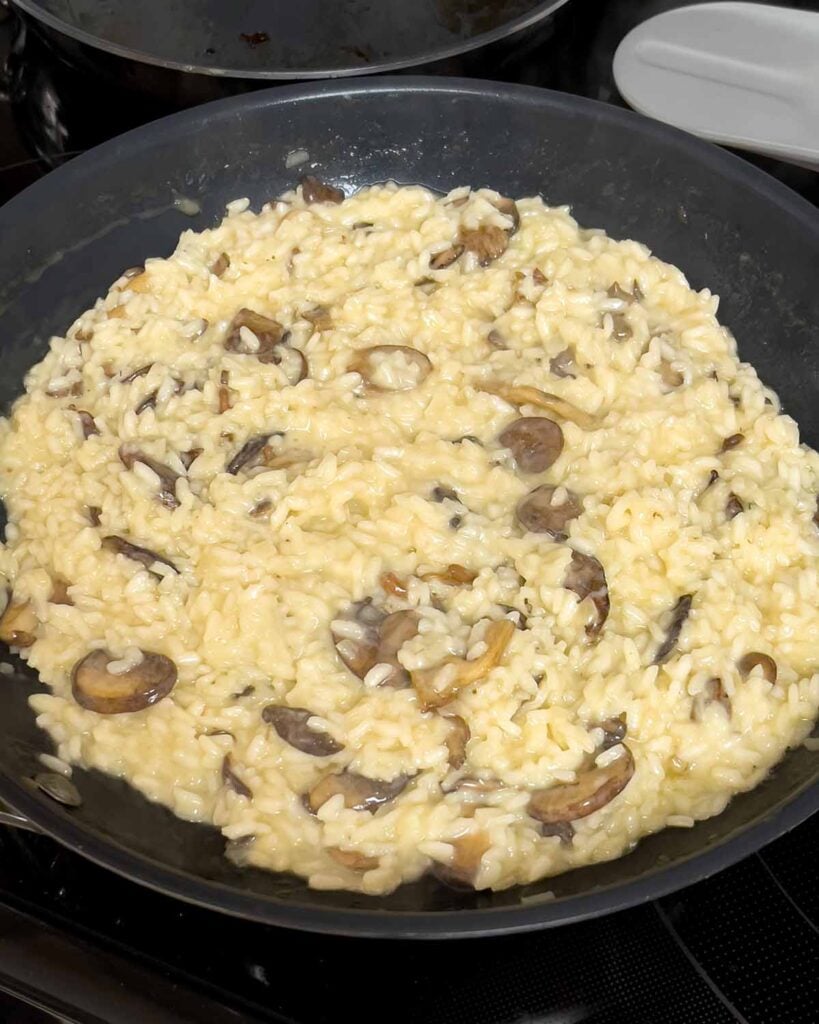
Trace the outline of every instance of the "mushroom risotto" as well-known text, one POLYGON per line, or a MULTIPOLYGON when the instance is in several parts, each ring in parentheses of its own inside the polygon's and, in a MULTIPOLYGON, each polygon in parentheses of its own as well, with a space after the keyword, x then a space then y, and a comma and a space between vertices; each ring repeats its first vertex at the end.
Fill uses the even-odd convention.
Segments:
POLYGON ((718 301, 638 244, 579 228, 566 209, 460 187, 443 198, 421 187, 377 186, 351 196, 313 178, 255 214, 239 199, 215 229, 183 233, 173 255, 127 271, 51 345, 0 431, 0 473, 9 519, 0 565, 10 589, 0 637, 20 652, 50 688, 30 701, 63 761, 112 773, 184 818, 216 824, 237 862, 303 875, 312 886, 385 893, 427 871, 452 884, 498 889, 622 855, 647 833, 717 815, 735 793, 752 788, 810 729, 819 705, 819 586, 817 582, 819 461, 715 318, 718 301))

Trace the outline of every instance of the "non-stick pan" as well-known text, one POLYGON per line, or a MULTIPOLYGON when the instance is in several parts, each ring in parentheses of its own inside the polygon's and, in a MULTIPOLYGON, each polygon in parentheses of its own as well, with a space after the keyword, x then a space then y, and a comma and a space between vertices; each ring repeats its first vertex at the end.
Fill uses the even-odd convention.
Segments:
MULTIPOLYGON (((388 178, 445 190, 457 184, 490 185, 513 197, 541 193, 549 204, 569 203, 582 223, 647 242, 657 255, 682 267, 694 287, 709 287, 722 296, 721 317, 738 338, 740 353, 781 396, 808 444, 819 444, 819 286, 819 215, 811 206, 744 162, 693 138, 626 112, 571 96, 474 81, 401 78, 290 87, 238 97, 169 117, 107 143, 48 176, 0 210, 0 343, 3 355, 0 401, 7 405, 19 392, 26 369, 43 355, 51 333, 60 333, 123 269, 172 250, 182 228, 202 229, 219 219, 228 200, 248 195, 255 207, 293 184, 298 174, 311 170, 350 189, 388 178), (294 170, 287 156, 303 150, 309 159, 294 170)), ((759 848, 819 808, 816 755, 804 748, 794 749, 759 788, 732 801, 725 813, 688 830, 674 829, 655 835, 618 860, 504 892, 457 893, 428 877, 382 898, 309 890, 301 879, 236 868, 222 856, 223 842, 216 830, 178 820, 118 781, 95 772, 74 772, 83 803, 76 810, 59 806, 29 783, 49 742, 37 728, 25 698, 40 684, 18 661, 16 675, 0 679, 0 797, 53 836, 98 863, 175 896, 240 916, 308 930, 382 936, 466 936, 552 926, 645 901, 702 878, 759 848)))

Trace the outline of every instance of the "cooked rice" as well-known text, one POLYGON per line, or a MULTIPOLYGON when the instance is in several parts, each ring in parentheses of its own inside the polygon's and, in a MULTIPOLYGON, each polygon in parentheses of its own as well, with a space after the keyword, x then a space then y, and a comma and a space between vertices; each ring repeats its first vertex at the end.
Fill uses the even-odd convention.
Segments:
POLYGON ((798 430, 716 320, 717 297, 690 289, 681 271, 652 257, 643 245, 580 230, 567 211, 525 198, 506 252, 483 268, 469 251, 442 270, 430 270, 431 257, 451 247, 461 228, 511 228, 492 191, 459 189, 442 198, 420 187, 367 188, 342 204, 305 205, 297 192, 254 213, 245 199, 234 201, 218 228, 183 233, 172 257, 147 260, 144 276, 121 277, 30 372, 10 419, 0 424, 0 481, 10 520, 0 565, 18 603, 28 601, 38 620, 35 643, 21 652, 52 689, 30 699, 61 760, 117 775, 183 817, 222 827, 233 860, 305 876, 313 886, 383 893, 439 864, 457 866, 458 840, 481 833, 487 846, 474 865, 473 884, 498 889, 618 856, 648 833, 717 815, 734 794, 757 785, 789 747, 806 740, 819 707, 819 530, 815 524, 819 455, 799 444, 798 430), (375 663, 361 681, 335 652, 331 623, 355 646, 362 627, 345 616, 351 603, 368 598, 387 612, 414 609, 421 621, 397 659, 414 673, 451 658, 486 656, 488 619, 519 622, 500 663, 441 710, 422 711, 415 689, 383 686, 395 663, 375 663), (179 670, 173 692, 147 710, 106 716, 82 708, 72 697, 71 668, 94 648, 106 648, 124 679, 144 650, 166 654, 179 670), (545 415, 482 390, 496 382, 534 385, 600 418, 595 430, 562 420, 564 451, 544 474, 522 474, 496 437, 517 415, 545 415), (624 747, 603 751, 604 723, 622 714, 636 771, 621 793, 594 813, 573 820, 574 838, 545 835, 527 809, 531 793, 620 765, 624 747), (240 353, 223 347, 231 319, 243 306, 280 321, 309 362, 309 376, 293 387, 280 366, 260 361, 264 338, 242 326, 240 353), (338 793, 310 814, 301 797, 342 766, 383 784, 407 775, 407 787, 372 812, 350 809, 338 793), (518 500, 544 481, 556 486, 552 510, 572 491, 584 500, 565 541, 524 531, 514 517, 518 500), (563 586, 573 549, 596 557, 605 569, 612 606, 597 643, 586 633, 596 609, 563 586), (260 715, 269 703, 310 710, 309 728, 344 747, 320 758, 289 745, 260 715), (380 345, 409 345, 432 360, 428 377, 410 359, 378 359, 372 387, 349 369, 355 350, 380 345), (247 439, 278 431, 269 450, 293 464, 224 472, 247 439), (117 451, 126 440, 178 473, 173 510, 156 500, 161 476, 144 461, 125 468, 117 451), (676 602, 689 593, 694 603, 668 661, 652 664, 676 602), (148 566, 100 547, 114 533, 169 560, 148 566), (742 679, 736 661, 751 650, 771 654, 778 669, 775 683, 756 671, 742 679), (464 765, 450 769, 447 743, 455 714, 470 728, 464 765), (479 574, 470 586, 419 579, 454 563, 479 574), (573 349, 574 376, 554 376, 549 361, 573 349), (73 605, 49 601, 55 578, 70 582, 73 605), (220 374, 228 370, 232 406, 219 415, 220 374), (386 594, 379 581, 389 571, 405 584, 405 595, 386 594), (300 314, 321 305, 333 324, 319 329, 300 314), (630 292, 635 281, 643 298, 633 302, 607 294, 613 283, 630 292), (76 409, 90 412, 100 432, 85 438, 76 409), (337 851, 361 854, 365 869, 342 864, 337 851), (715 677, 729 706, 705 699, 715 677), (454 788, 461 778, 484 780, 485 791, 454 788), (222 252, 231 262, 220 278, 208 271, 222 252), (733 493, 744 510, 729 520, 724 510, 733 493), (744 443, 721 453, 722 440, 739 432, 744 443), (454 489, 457 498, 431 499, 435 487, 454 489), (137 415, 134 408, 155 390, 155 402, 137 415), (225 764, 253 798, 231 786, 225 764), (664 360, 683 382, 669 387, 664 360), (126 384, 122 379, 148 363, 151 369, 126 384), (187 471, 179 455, 199 449, 187 471), (487 341, 494 329, 507 347, 487 341))

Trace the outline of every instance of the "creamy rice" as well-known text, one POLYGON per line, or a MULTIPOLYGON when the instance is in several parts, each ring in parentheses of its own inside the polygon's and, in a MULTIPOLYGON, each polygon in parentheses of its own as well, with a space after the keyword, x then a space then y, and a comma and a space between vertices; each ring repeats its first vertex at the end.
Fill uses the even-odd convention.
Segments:
POLYGON ((518 200, 519 230, 497 192, 460 189, 443 198, 417 186, 368 188, 343 202, 305 202, 300 189, 255 213, 238 200, 215 230, 183 233, 174 254, 127 275, 51 345, 0 431, 0 481, 10 520, 0 563, 29 634, 20 651, 51 689, 30 699, 39 724, 54 740, 59 761, 116 774, 183 817, 221 827, 234 860, 305 876, 313 886, 384 893, 432 868, 481 888, 498 889, 621 855, 647 833, 717 815, 735 793, 755 787, 789 747, 805 739, 819 708, 819 531, 815 521, 819 460, 716 320, 717 297, 692 291, 680 271, 652 257, 643 245, 579 229, 566 208, 549 209, 537 198, 518 200), (107 651, 112 685, 126 686, 161 654, 176 666, 176 685, 145 709, 109 715, 87 709, 72 694, 72 668, 94 649, 107 651), (498 436, 521 416, 548 417, 561 428, 563 449, 548 469, 525 473, 520 453, 498 436), (543 483, 554 488, 540 513, 552 517, 576 497, 580 506, 561 531, 530 532, 520 502, 543 483), (383 628, 373 609, 411 627, 397 651, 350 670, 366 639, 383 628), (356 810, 332 778, 345 768, 381 802, 356 810), (587 596, 567 584, 579 564, 601 568, 606 583, 587 596), (549 412, 503 387, 524 384, 572 403, 549 412), (296 721, 280 708, 305 709, 297 725, 324 753, 308 753, 283 738, 296 721), (271 318, 291 334, 273 340, 258 323, 233 321, 240 308, 271 318), (107 540, 112 536, 148 551, 138 558, 107 540), (502 252, 482 254, 474 230, 502 252), (267 438, 240 466, 243 445, 267 438))

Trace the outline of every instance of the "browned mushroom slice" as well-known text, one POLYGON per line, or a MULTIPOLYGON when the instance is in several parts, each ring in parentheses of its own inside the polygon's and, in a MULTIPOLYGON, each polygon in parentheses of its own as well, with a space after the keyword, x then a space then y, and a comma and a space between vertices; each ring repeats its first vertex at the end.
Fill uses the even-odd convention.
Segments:
POLYGON ((774 659, 768 655, 760 652, 750 652, 738 660, 737 666, 741 675, 746 678, 752 673, 755 668, 759 668, 764 678, 771 683, 775 683, 777 679, 777 665, 774 659))
POLYGON ((668 360, 661 359, 658 372, 663 383, 668 389, 675 389, 681 386, 684 382, 684 375, 679 371, 674 369, 668 360))
POLYGON ((177 670, 173 661, 161 654, 143 651, 143 661, 122 674, 108 672, 108 666, 114 659, 106 651, 96 650, 91 652, 75 665, 72 674, 72 693, 76 702, 86 709, 102 714, 116 714, 136 712, 152 706, 167 696, 173 688, 177 679, 177 670))
POLYGON ((483 779, 471 776, 464 776, 454 782, 441 787, 442 791, 447 794, 452 793, 460 793, 478 796, 485 795, 497 792, 504 787, 498 779, 483 779))
POLYGON ((35 632, 38 621, 30 602, 13 603, 13 596, 9 595, 8 602, 0 619, 0 640, 11 646, 22 648, 31 646, 36 639, 35 632))
POLYGON ((344 749, 344 745, 339 743, 328 733, 310 728, 308 724, 315 713, 305 708, 269 704, 262 710, 262 718, 268 724, 272 725, 279 737, 291 746, 303 753, 318 757, 328 757, 344 749))
POLYGON ((575 349, 570 346, 560 352, 550 360, 550 372, 560 378, 565 378, 576 379, 575 349))
POLYGON ((409 675, 397 660, 397 654, 403 644, 416 635, 419 621, 417 613, 408 610, 400 611, 387 615, 368 600, 353 604, 343 618, 358 625, 360 635, 353 639, 333 630, 335 647, 344 664, 362 681, 372 667, 381 664, 392 666, 392 670, 379 685, 394 688, 402 688, 409 685, 409 675))
POLYGON ((473 583, 479 574, 456 563, 451 563, 443 570, 430 572, 422 574, 419 578, 425 581, 431 581, 440 582, 449 585, 467 585, 473 583))
POLYGON ((563 584, 564 588, 576 594, 581 602, 587 598, 591 599, 597 614, 595 619, 585 627, 588 636, 595 637, 599 635, 610 611, 610 599, 604 567, 597 558, 572 550, 572 556, 563 584))
POLYGON ((330 330, 333 326, 333 321, 328 307, 321 305, 317 305, 301 313, 302 317, 312 324, 317 331, 321 331, 330 330))
POLYGON ((627 725, 624 714, 619 716, 607 719, 600 723, 598 727, 604 732, 604 738, 599 748, 604 751, 622 742, 625 738, 627 734, 627 725))
POLYGON ((448 763, 452 769, 458 769, 462 767, 466 759, 466 746, 471 736, 471 732, 469 726, 461 716, 452 714, 445 716, 450 725, 449 731, 445 740, 445 744, 448 752, 448 763))
POLYGON ((455 244, 438 253, 430 259, 429 267, 433 270, 439 270, 447 268, 457 260, 464 251, 464 244, 455 244))
POLYGON ((133 371, 121 379, 122 383, 131 383, 139 378, 147 375, 150 371, 154 363, 150 363, 144 365, 133 371))
POLYGON ((210 272, 219 279, 231 265, 230 256, 225 252, 221 252, 210 268, 210 272))
POLYGON ((169 567, 173 572, 178 574, 179 570, 171 561, 149 549, 132 543, 117 535, 108 535, 102 539, 102 547, 111 552, 122 555, 141 564, 150 571, 153 565, 158 562, 169 567))
POLYGON ((712 470, 709 475, 709 478, 707 482, 700 492, 699 496, 702 496, 719 478, 719 474, 717 470, 712 470))
POLYGON ((812 520, 815 526, 819 527, 819 496, 817 496, 814 514, 812 520))
POLYGON ((652 664, 661 665, 670 657, 676 646, 683 626, 690 612, 693 599, 693 595, 687 594, 680 597, 672 610, 666 637, 658 649, 653 660, 652 664))
POLYGON ((702 691, 693 698, 692 703, 691 718, 695 721, 702 721, 707 707, 715 703, 719 705, 730 718, 731 714, 731 701, 726 693, 721 680, 717 677, 713 677, 706 682, 702 691))
POLYGON ((582 499, 573 492, 565 488, 560 488, 566 495, 559 503, 553 503, 554 494, 560 489, 552 485, 544 484, 534 489, 519 502, 516 509, 516 516, 523 529, 533 533, 547 533, 557 540, 565 539, 568 532, 566 528, 569 522, 581 515, 583 508, 582 499))
POLYGON ((232 406, 232 401, 231 390, 229 386, 229 371, 225 370, 220 372, 220 382, 217 394, 218 396, 218 411, 220 415, 229 410, 232 406))
POLYGON ((743 434, 739 433, 735 433, 725 438, 722 443, 720 450, 720 453, 725 453, 739 446, 745 439, 743 434))
POLYGON ((95 435, 99 435, 100 432, 95 423, 94 418, 87 410, 77 409, 75 412, 79 419, 83 434, 85 439, 95 435))
POLYGON ((194 461, 203 453, 204 449, 202 448, 192 448, 179 454, 179 458, 186 470, 189 470, 194 461))
POLYGON ((744 511, 744 505, 737 495, 731 492, 726 503, 725 510, 726 517, 729 521, 733 519, 744 511))
POLYGON ((489 837, 484 831, 472 831, 449 842, 454 851, 449 864, 434 862, 430 869, 431 873, 442 882, 455 888, 473 889, 475 879, 480 869, 482 857, 492 844, 489 837))
POLYGON ((559 425, 546 417, 522 417, 505 428, 499 436, 499 441, 502 446, 511 450, 519 469, 525 473, 537 473, 545 471, 556 461, 562 451, 564 442, 563 433, 559 425))
POLYGON ((570 846, 575 834, 575 830, 571 822, 567 821, 561 821, 559 822, 542 824, 540 830, 541 835, 546 838, 555 837, 559 839, 562 846, 570 846))
POLYGON ((411 680, 424 710, 443 706, 453 700, 459 690, 483 678, 498 665, 515 630, 514 624, 506 619, 489 623, 484 639, 487 649, 483 654, 472 660, 450 656, 436 666, 411 672, 411 680))
POLYGON ((241 470, 250 466, 260 459, 269 440, 274 434, 268 433, 255 436, 248 440, 229 462, 226 467, 226 472, 231 475, 237 475, 241 470))
POLYGON ((147 409, 150 408, 155 408, 158 393, 158 389, 154 389, 145 396, 135 408, 135 412, 138 416, 147 409))
POLYGON ((274 349, 269 360, 262 360, 280 366, 291 386, 298 384, 308 376, 308 366, 306 357, 300 350, 284 344, 274 349))
POLYGON ((226 787, 238 795, 251 801, 253 797, 252 791, 241 778, 237 775, 232 766, 230 755, 226 754, 223 760, 221 770, 222 780, 226 787))
POLYGON ((634 774, 634 759, 628 747, 624 745, 622 755, 603 768, 592 768, 578 774, 577 782, 560 784, 533 792, 527 808, 529 814, 542 823, 550 825, 562 822, 572 822, 596 812, 609 803, 624 789, 634 774))
POLYGON ((619 312, 611 314, 612 324, 612 336, 616 341, 621 342, 625 341, 631 338, 633 334, 631 327, 624 313, 619 312))
POLYGON ((430 296, 440 288, 440 283, 432 278, 426 277, 415 282, 415 287, 424 294, 430 296))
POLYGON ((410 684, 409 674, 398 661, 397 655, 402 645, 417 634, 419 619, 417 613, 409 610, 402 610, 386 616, 381 624, 379 632, 380 638, 376 654, 376 664, 384 664, 391 665, 393 670, 379 685, 399 689, 404 688, 410 684))
POLYGON ((95 527, 100 525, 102 509, 98 506, 86 506, 86 515, 90 524, 95 527))
POLYGON ((344 850, 340 848, 332 847, 327 847, 327 853, 332 859, 345 868, 356 871, 367 871, 372 870, 378 867, 380 863, 379 858, 365 855, 359 851, 351 850, 344 850))
POLYGON ((65 806, 72 807, 79 807, 82 803, 82 799, 75 785, 67 778, 60 774, 52 772, 41 772, 34 776, 33 781, 38 788, 52 799, 65 806))
POLYGON ((560 419, 572 422, 584 429, 592 430, 598 426, 597 418, 558 396, 527 385, 487 384, 480 386, 481 390, 494 394, 513 405, 522 405, 527 404, 544 409, 560 419))
POLYGON ((120 459, 127 469, 132 469, 135 463, 139 462, 151 469, 158 477, 160 482, 158 494, 159 501, 166 507, 172 510, 179 506, 179 502, 176 496, 176 481, 180 478, 178 474, 164 464, 146 454, 133 444, 124 442, 120 447, 119 452, 120 459))
POLYGON ((224 348, 232 353, 255 356, 262 363, 273 362, 273 354, 277 346, 285 340, 285 329, 279 322, 247 308, 241 308, 235 315, 229 326, 224 342, 224 348), (256 338, 256 344, 241 333, 244 327, 256 338))
POLYGON ((493 328, 487 335, 487 341, 491 347, 497 350, 505 350, 509 348, 506 340, 499 330, 493 328))
POLYGON ((380 580, 380 584, 383 590, 394 597, 405 598, 408 592, 406 585, 395 573, 391 572, 384 573, 380 580))
POLYGON ((51 593, 49 601, 54 604, 73 606, 74 603, 68 593, 69 582, 57 575, 53 580, 51 593))
POLYGON ((462 229, 460 235, 460 241, 466 251, 474 254, 480 266, 484 267, 500 257, 507 249, 509 242, 509 234, 499 227, 492 225, 484 225, 476 229, 462 229))
POLYGON ((258 502, 249 510, 248 514, 251 518, 258 519, 264 518, 273 509, 273 501, 267 497, 258 502))
POLYGON ((389 781, 373 779, 348 770, 330 775, 321 780, 306 796, 305 804, 315 814, 326 801, 337 794, 342 794, 345 808, 355 810, 365 810, 375 813, 380 806, 393 800, 403 791, 410 780, 409 776, 402 774, 389 781))
POLYGON ((532 272, 532 279, 535 284, 539 286, 544 286, 548 283, 548 279, 538 267, 535 267, 532 272))
POLYGON ((491 202, 502 215, 509 217, 512 221, 512 227, 506 231, 511 235, 516 233, 520 226, 520 215, 516 202, 508 197, 501 197, 491 202))
POLYGON ((514 616, 514 618, 509 620, 513 622, 519 630, 525 630, 528 625, 528 616, 518 609, 510 605, 500 604, 499 606, 504 612, 506 616, 514 616))
POLYGON ((323 203, 341 204, 345 198, 345 193, 340 189, 325 183, 313 175, 305 175, 301 180, 302 198, 306 204, 323 203))
POLYGON ((431 500, 437 503, 441 503, 446 500, 459 502, 459 497, 456 491, 452 488, 446 485, 436 485, 431 492, 431 500))
POLYGON ((348 368, 358 373, 371 388, 382 391, 397 391, 408 390, 420 386, 432 370, 432 363, 425 354, 411 347, 399 345, 380 345, 358 350, 348 368))

